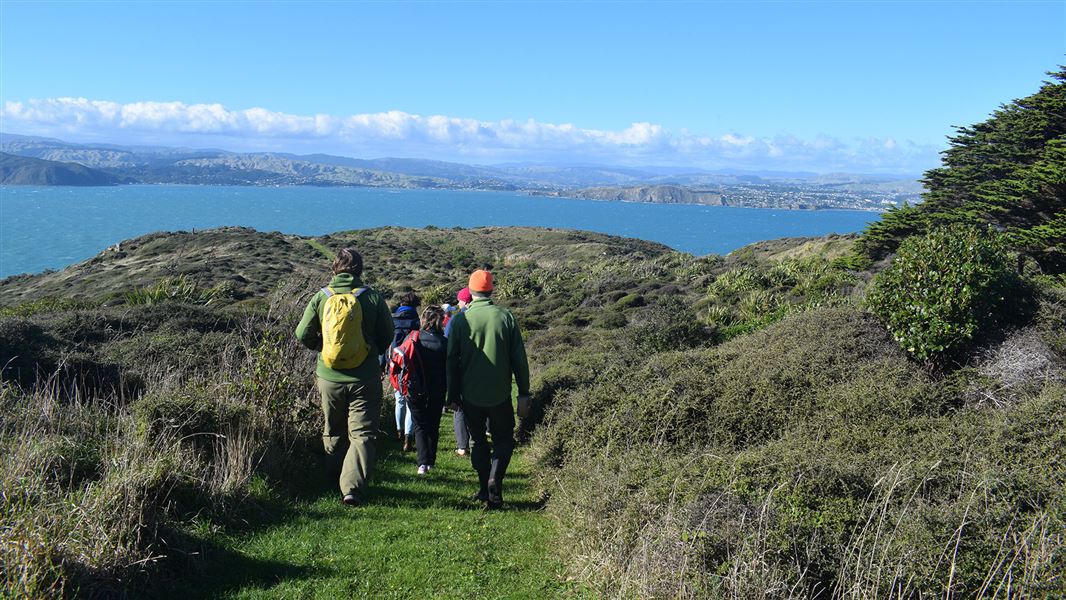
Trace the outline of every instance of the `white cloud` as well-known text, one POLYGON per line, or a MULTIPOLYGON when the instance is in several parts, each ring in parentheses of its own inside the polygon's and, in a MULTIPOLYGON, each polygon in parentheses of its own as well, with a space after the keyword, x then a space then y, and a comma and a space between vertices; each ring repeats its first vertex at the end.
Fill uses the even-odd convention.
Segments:
POLYGON ((322 114, 305 116, 282 113, 259 107, 233 111, 220 104, 188 104, 180 102, 137 102, 124 104, 79 97, 5 102, 0 114, 6 132, 48 135, 79 141, 108 141, 116 143, 169 143, 192 147, 210 145, 237 150, 276 150, 324 152, 367 157, 383 155, 491 161, 510 160, 594 161, 618 164, 673 164, 715 168, 720 167, 915 172, 937 165, 937 148, 889 138, 843 140, 825 135, 807 141, 788 134, 766 139, 734 133, 716 136, 685 131, 672 132, 655 123, 638 122, 618 131, 582 128, 570 123, 558 124, 512 120, 490 121, 439 115, 424 116, 398 111, 341 116, 322 114))

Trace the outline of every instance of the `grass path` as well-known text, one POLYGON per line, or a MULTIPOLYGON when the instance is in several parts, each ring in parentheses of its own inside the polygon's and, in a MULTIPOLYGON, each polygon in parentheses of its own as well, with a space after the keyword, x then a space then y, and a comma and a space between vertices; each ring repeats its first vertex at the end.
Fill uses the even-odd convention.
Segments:
POLYGON ((200 566, 163 591, 169 597, 302 598, 547 598, 586 596, 572 584, 563 580, 561 562, 552 549, 554 525, 534 502, 529 485, 530 467, 519 448, 509 468, 505 490, 506 508, 500 511, 483 511, 470 498, 478 486, 468 458, 455 456, 450 414, 443 421, 438 465, 428 476, 417 477, 414 453, 402 454, 396 440, 381 442, 377 471, 368 505, 354 509, 340 504, 338 491, 321 483, 306 500, 280 500, 271 521, 252 525, 242 532, 209 534, 200 566))

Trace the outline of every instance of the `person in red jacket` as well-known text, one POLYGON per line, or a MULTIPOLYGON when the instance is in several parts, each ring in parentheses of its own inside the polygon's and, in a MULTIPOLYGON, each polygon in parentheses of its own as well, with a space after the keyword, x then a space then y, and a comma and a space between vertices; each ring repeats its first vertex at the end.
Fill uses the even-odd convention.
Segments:
POLYGON ((419 356, 422 395, 408 398, 408 408, 412 415, 417 452, 418 474, 423 476, 435 466, 440 432, 440 423, 445 402, 446 388, 446 365, 447 341, 443 334, 442 324, 444 312, 439 306, 427 306, 421 314, 421 326, 416 350, 419 356))

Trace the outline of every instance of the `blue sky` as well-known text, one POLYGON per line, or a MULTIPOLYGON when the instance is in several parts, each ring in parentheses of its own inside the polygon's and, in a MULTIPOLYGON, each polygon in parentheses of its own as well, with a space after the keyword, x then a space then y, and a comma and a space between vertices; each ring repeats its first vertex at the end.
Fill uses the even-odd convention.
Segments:
POLYGON ((8 133, 49 135, 69 140, 178 145, 264 151, 325 152, 359 157, 412 156, 477 163, 536 161, 916 173, 934 165, 952 127, 981 121, 1001 104, 1036 91, 1047 72, 1066 61, 1066 0, 991 2, 370 2, 26 2, 0 1, 0 127, 8 133))

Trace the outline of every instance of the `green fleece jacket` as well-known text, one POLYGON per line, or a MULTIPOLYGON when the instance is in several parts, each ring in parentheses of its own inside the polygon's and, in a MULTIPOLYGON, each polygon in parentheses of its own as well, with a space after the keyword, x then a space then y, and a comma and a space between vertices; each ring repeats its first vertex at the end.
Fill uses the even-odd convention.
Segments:
MULTIPOLYGON (((321 308, 327 296, 320 290, 312 297, 295 332, 297 339, 308 348, 319 352, 316 370, 316 374, 319 378, 336 383, 350 383, 376 380, 380 378, 380 364, 378 358, 387 348, 392 339, 393 331, 393 320, 387 305, 381 295, 370 288, 358 297, 363 315, 362 330, 369 349, 366 360, 357 367, 350 369, 334 369, 326 366, 322 361, 321 308)), ((363 286, 359 279, 348 273, 334 275, 328 287, 339 293, 346 293, 363 286)))
POLYGON ((490 299, 477 298, 471 303, 466 311, 453 317, 450 323, 451 331, 448 340, 448 403, 467 402, 474 405, 486 407, 495 406, 511 400, 512 373, 520 395, 529 394, 529 369, 523 341, 517 321, 509 311, 492 303, 490 299))

